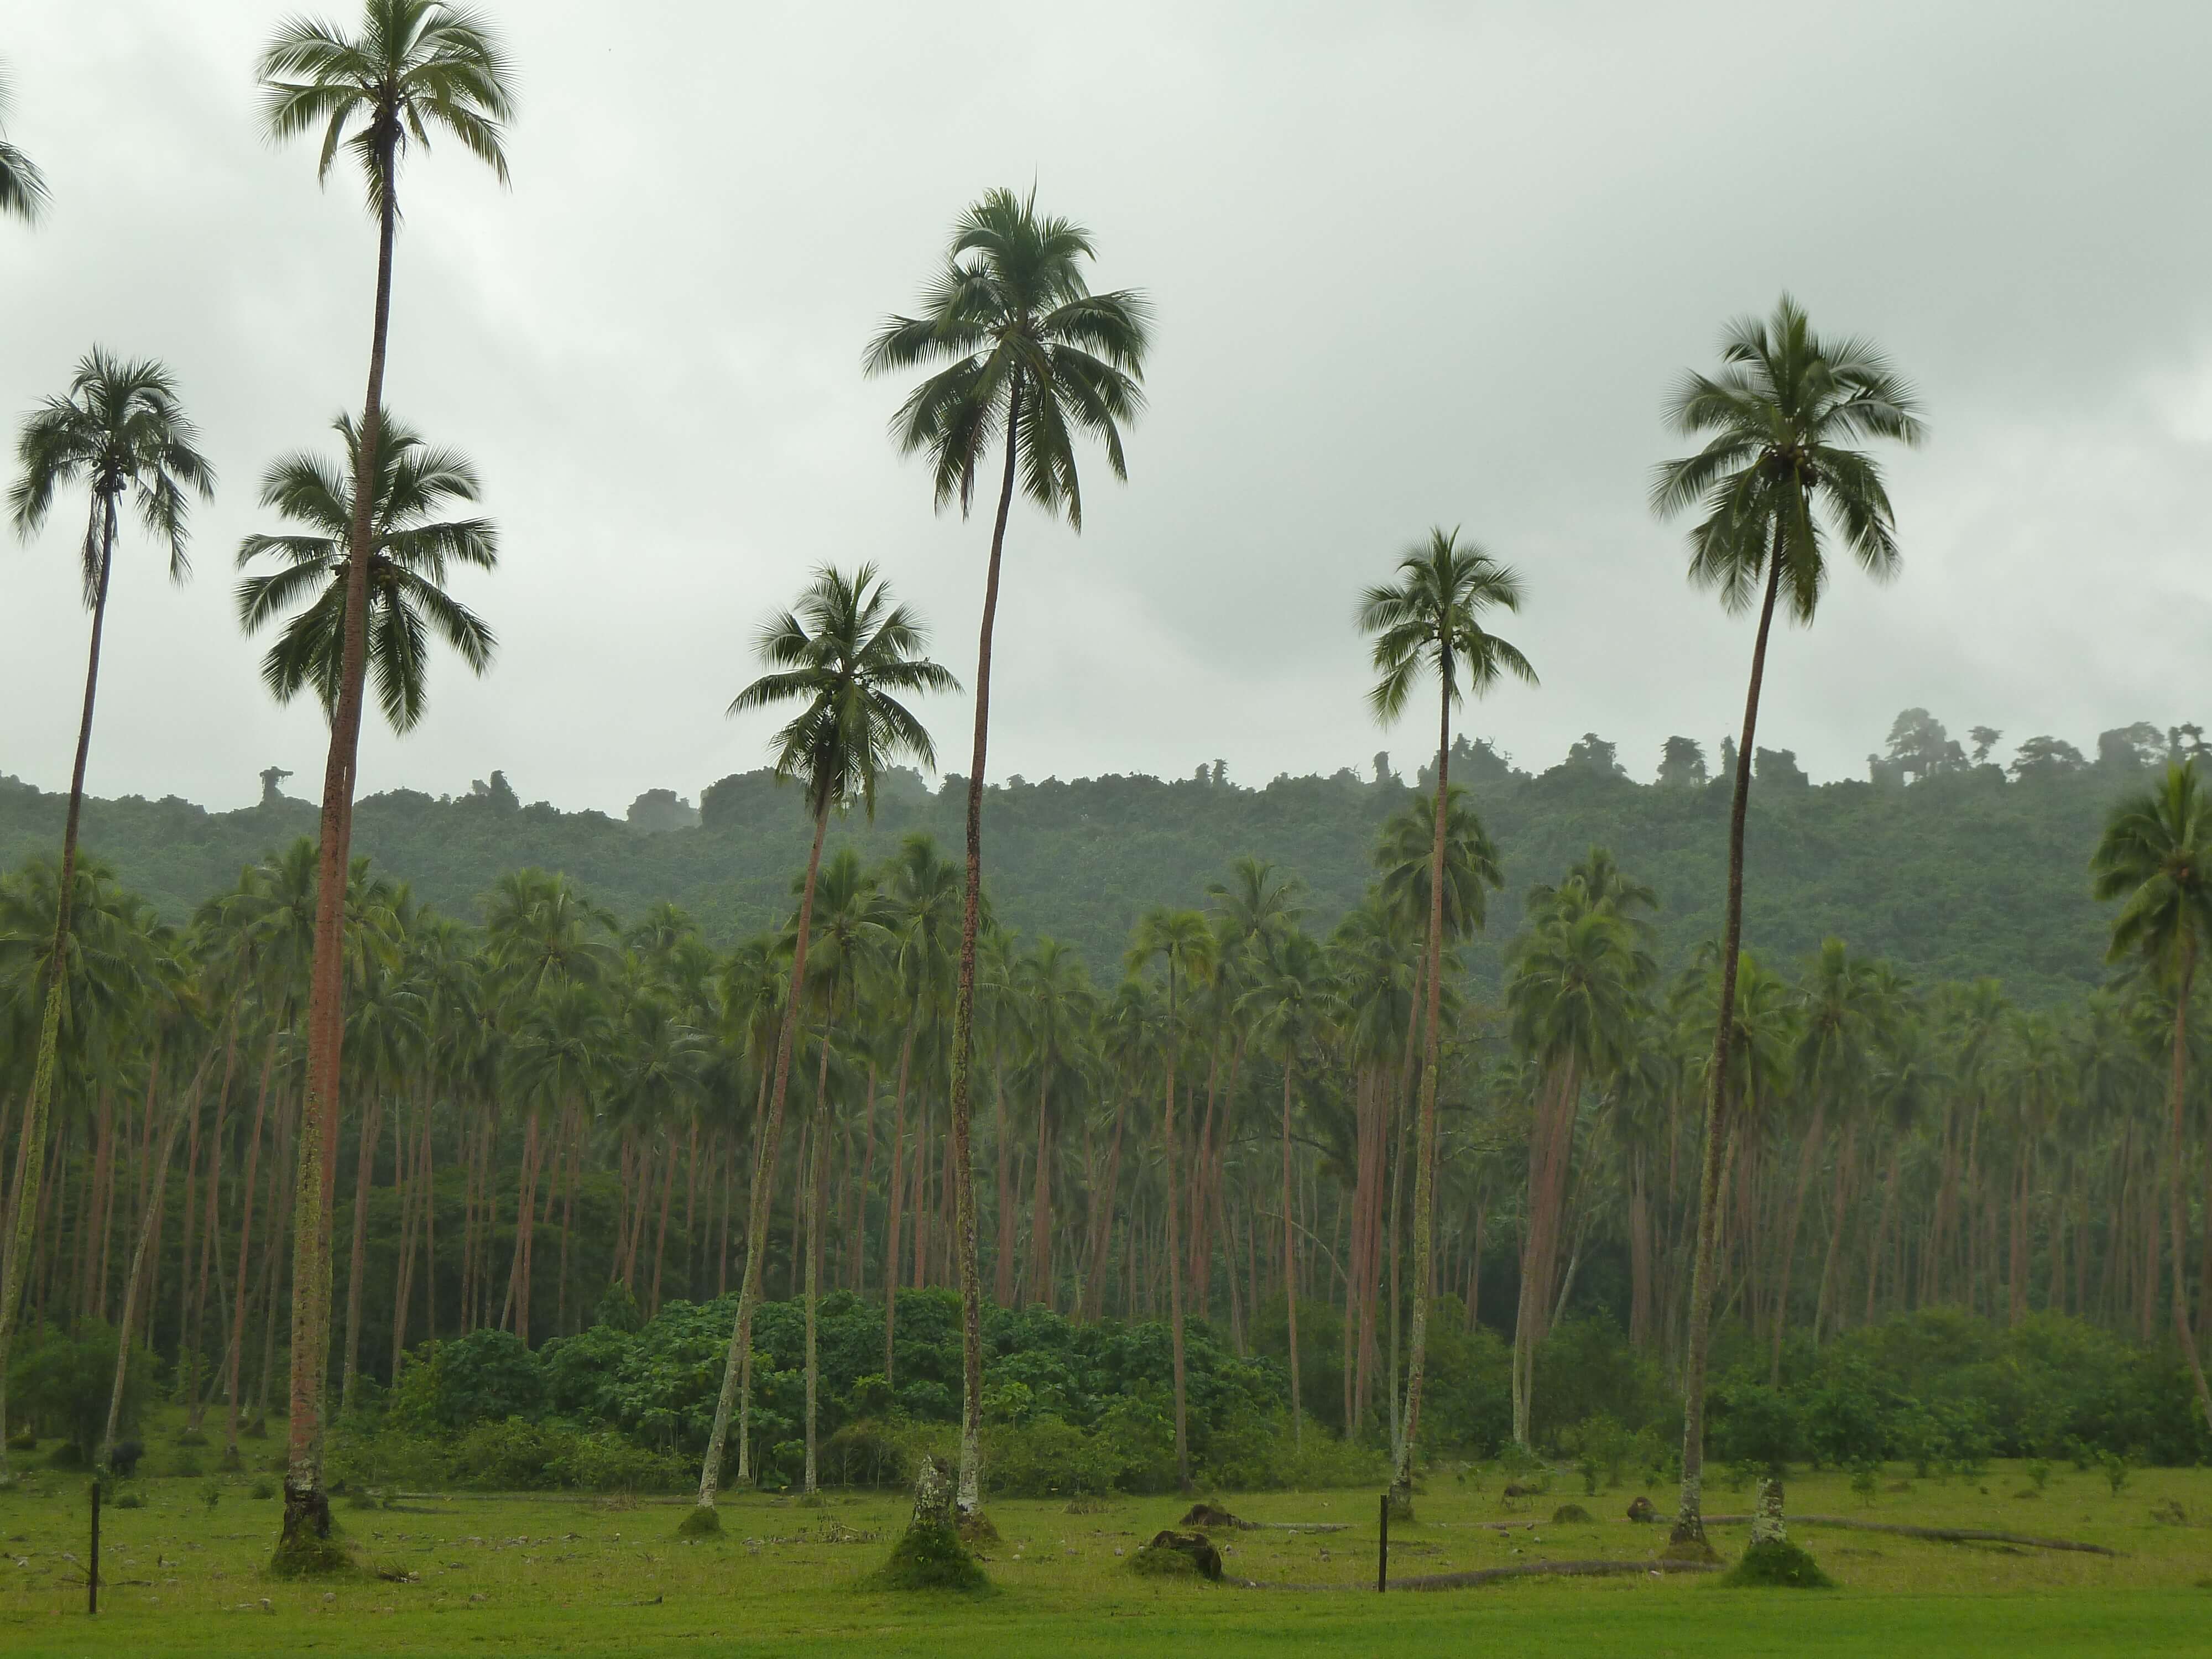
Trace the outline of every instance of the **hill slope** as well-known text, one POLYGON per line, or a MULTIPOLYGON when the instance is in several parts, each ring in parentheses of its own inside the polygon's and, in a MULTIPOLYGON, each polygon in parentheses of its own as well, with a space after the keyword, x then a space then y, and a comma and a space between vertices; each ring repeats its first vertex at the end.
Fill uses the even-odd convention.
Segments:
MULTIPOLYGON (((1747 943, 1780 963, 1795 963, 1832 933, 1923 979, 1996 975, 2023 1002, 2049 1003, 2100 980, 2105 920, 2087 893, 2085 863, 2111 799, 2144 775, 2102 764, 2014 783, 1992 766, 1941 774, 1910 787, 1755 781, 1748 836, 1747 943)), ((1311 925, 1324 929, 1360 896, 1376 827, 1413 793, 1396 778, 1370 783, 1350 774, 1278 780, 1262 789, 1133 775, 992 787, 986 809, 987 871, 999 915, 1024 934, 1050 933, 1079 946, 1097 975, 1110 978, 1135 917, 1152 902, 1195 903, 1236 854, 1257 854, 1306 879, 1311 925)), ((563 870, 625 917, 665 898, 684 905, 721 945, 767 925, 783 908, 805 843, 797 798, 758 772, 722 780, 702 797, 702 825, 651 834, 600 813, 518 805, 501 781, 492 793, 444 800, 404 790, 365 799, 356 809, 356 849, 441 908, 466 917, 500 872, 524 865, 563 870)), ((1532 778, 1475 750, 1464 769, 1504 862, 1507 890, 1470 965, 1491 979, 1531 883, 1554 878, 1592 844, 1604 844, 1662 897, 1661 936, 1669 965, 1718 927, 1728 807, 1725 785, 1642 786, 1591 765, 1567 764, 1532 778)), ((173 921, 236 878, 241 866, 316 827, 313 808, 289 799, 218 814, 177 799, 88 801, 84 842, 173 921)), ((961 842, 961 792, 957 779, 933 793, 914 781, 887 791, 872 826, 856 820, 832 836, 874 859, 912 830, 931 833, 949 854, 961 842)), ((64 799, 0 775, 0 870, 54 851, 64 799)))

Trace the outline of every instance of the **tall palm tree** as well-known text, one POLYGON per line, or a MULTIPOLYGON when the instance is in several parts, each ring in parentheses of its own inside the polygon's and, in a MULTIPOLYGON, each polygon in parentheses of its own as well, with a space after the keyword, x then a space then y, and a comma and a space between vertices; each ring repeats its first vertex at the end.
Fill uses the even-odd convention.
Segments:
MULTIPOLYGON (((20 149, 0 136, 0 214, 12 215, 27 223, 36 223, 48 199, 47 187, 41 170, 20 149)), ((12 103, 11 90, 4 69, 0 69, 0 124, 3 122, 12 103)))
POLYGON ((769 1199, 806 976, 806 959, 822 849, 830 817, 858 805, 872 818, 879 774, 903 757, 933 769, 936 752, 928 732, 901 697, 959 689, 954 676, 924 655, 928 631, 917 616, 892 599, 874 564, 864 564, 850 576, 823 566, 793 609, 772 617, 761 629, 756 650, 772 669, 742 690, 728 708, 732 715, 798 702, 800 709, 774 738, 776 779, 800 785, 814 829, 796 921, 791 973, 766 1120, 760 1128, 748 1213, 748 1241, 738 1313, 702 1468, 696 1507, 710 1517, 714 1510, 723 1449, 750 1338, 766 1246, 769 1199))
POLYGON ((957 499, 964 517, 973 502, 976 471, 1003 438, 1004 467, 987 570, 978 647, 973 745, 967 783, 965 890, 954 1000, 950 1103, 963 1325, 963 1439, 957 1501, 962 1514, 973 1514, 979 1502, 981 1369, 980 1279, 969 1140, 976 939, 981 907, 981 820, 987 762, 993 645, 1005 536, 1017 478, 1032 502, 1081 531, 1082 501, 1073 442, 1079 431, 1099 437, 1115 477, 1127 478, 1120 427, 1140 411, 1151 306, 1138 290, 1092 294, 1082 267, 1095 256, 1090 232, 1066 218, 1037 214, 1035 199, 1000 188, 971 205, 954 227, 944 270, 925 295, 921 316, 889 318, 866 349, 863 367, 872 376, 943 362, 902 404, 892 426, 901 453, 928 455, 939 510, 957 499))
MULTIPOLYGON (((318 179, 326 180, 342 145, 362 167, 368 208, 378 218, 378 264, 368 377, 356 447, 339 667, 321 803, 316 948, 309 996, 307 1074, 299 1147, 303 1172, 321 1168, 323 1145, 335 1140, 343 1028, 343 898, 368 647, 374 490, 368 470, 385 452, 380 436, 401 161, 410 144, 428 149, 433 131, 450 136, 507 181, 503 133, 513 108, 510 68, 494 33, 472 13, 433 0, 365 0, 361 33, 350 37, 333 24, 296 16, 283 24, 258 60, 265 133, 277 142, 321 130, 318 179)), ((296 1571, 337 1564, 331 1553, 315 1548, 331 1530, 321 1479, 320 1401, 327 1360, 329 1251, 314 1219, 328 1205, 319 1180, 301 1180, 296 1201, 293 1351, 285 1514, 278 1557, 296 1571)))
POLYGON ((2172 998, 2168 1180, 2174 1326, 2208 1421, 2212 1423, 2212 1401, 2190 1317, 2184 1251, 2184 1105, 2188 1054, 2188 1018, 2198 957, 2212 937, 2212 805, 2194 762, 2170 766, 2158 785, 2114 806, 2092 861, 2094 890, 2099 899, 2124 901, 2112 927, 2108 960, 2138 957, 2150 981, 2172 998))
POLYGON ((12 1240, 0 1269, 0 1372, 6 1369, 16 1305, 21 1297, 55 1079, 56 1055, 68 981, 62 960, 69 942, 81 817, 121 498, 128 495, 147 532, 167 544, 170 579, 180 582, 190 574, 186 550, 189 496, 212 497, 215 471, 198 449, 198 432, 184 411, 169 371, 155 361, 118 359, 97 346, 78 364, 66 394, 46 399, 25 421, 17 444, 18 476, 8 498, 17 533, 27 538, 43 527, 58 490, 81 483, 88 489, 88 513, 80 551, 84 599, 92 616, 87 671, 61 851, 56 915, 33 1073, 21 1133, 26 1152, 25 1202, 18 1203, 12 1240))
POLYGON ((1279 1062, 1284 1074, 1280 1128, 1284 1259, 1294 1447, 1302 1450, 1304 1408, 1299 1371, 1293 1206, 1291 1131, 1296 1072, 1299 1056, 1324 1030, 1334 1006, 1330 979, 1322 948, 1301 929, 1287 927, 1260 933, 1253 947, 1252 983, 1239 1004, 1255 1023, 1256 1040, 1279 1062))
POLYGON ((1176 1452, 1179 1489, 1186 1494, 1191 1490, 1186 1419, 1185 1342, 1178 1220, 1176 1159, 1176 1093, 1177 1060, 1183 1034, 1176 1018, 1180 988, 1202 986, 1212 978, 1218 964, 1216 937, 1202 915, 1195 910, 1154 907, 1140 919, 1124 963, 1127 972, 1136 975, 1156 959, 1165 972, 1167 1018, 1164 1036, 1165 1082, 1162 1139, 1164 1173, 1165 1253, 1170 1294, 1176 1452))
MULTIPOLYGON (((481 517, 441 518, 456 504, 478 501, 482 486, 471 463, 454 451, 432 448, 403 421, 386 412, 378 422, 368 562, 368 672, 374 678, 380 705, 394 731, 404 735, 417 725, 427 707, 426 645, 432 634, 443 638, 477 676, 489 672, 497 643, 490 626, 445 589, 453 566, 492 571, 499 562, 497 527, 481 517)), ((246 537, 237 556, 241 568, 264 556, 283 561, 283 568, 245 579, 236 592, 240 626, 249 635, 294 610, 262 663, 263 681, 281 703, 312 686, 328 718, 333 718, 343 693, 347 607, 353 592, 349 537, 355 481, 362 475, 359 434, 349 416, 333 422, 347 454, 343 469, 303 453, 276 461, 265 474, 260 502, 301 527, 296 532, 246 537)))
POLYGON ((1378 719, 1387 725, 1402 714, 1419 678, 1433 672, 1439 691, 1439 726, 1427 925, 1425 1031, 1417 1143, 1413 1227, 1413 1302, 1404 1413, 1393 1484, 1400 1503, 1407 1504, 1425 1364, 1429 1287, 1432 1280, 1437 1089, 1441 1056, 1441 985, 1445 922, 1445 863, 1451 710, 1462 700, 1462 676, 1474 696, 1486 694, 1509 675, 1533 686, 1536 672, 1519 649, 1485 627, 1487 613, 1519 611, 1524 591, 1516 573, 1473 544, 1460 545, 1457 532, 1437 528, 1401 559, 1396 583, 1372 586, 1363 596, 1358 617, 1363 631, 1374 636, 1371 659, 1377 678, 1369 699, 1378 719))
MULTIPOLYGON (((1771 618, 1785 586, 1793 618, 1809 626, 1827 580, 1829 544, 1838 536, 1863 569, 1878 580, 1893 575, 1899 562, 1892 507, 1878 463, 1854 441, 1881 438, 1916 445, 1925 434, 1913 391, 1869 341, 1816 336, 1803 310, 1785 295, 1771 319, 1740 319, 1725 331, 1717 374, 1688 374, 1667 407, 1668 422, 1685 436, 1706 440, 1697 453, 1661 465, 1652 484, 1651 506, 1662 517, 1699 507, 1704 515, 1690 532, 1692 583, 1717 590, 1728 611, 1759 610, 1732 790, 1726 911, 1718 961, 1722 1007, 1730 1006, 1741 942, 1743 843, 1757 717, 1771 618)), ((1725 1018, 1717 1022, 1708 1096, 1684 1379, 1685 1425, 1680 1503, 1669 1544, 1692 1556, 1711 1556, 1701 1516, 1705 1400, 1719 1182, 1729 1059, 1725 1018)))

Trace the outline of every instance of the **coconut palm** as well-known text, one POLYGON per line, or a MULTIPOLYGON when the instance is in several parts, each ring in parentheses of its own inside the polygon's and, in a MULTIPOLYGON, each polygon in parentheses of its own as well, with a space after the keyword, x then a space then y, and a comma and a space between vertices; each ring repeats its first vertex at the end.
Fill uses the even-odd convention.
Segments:
MULTIPOLYGON (((49 194, 41 170, 18 148, 0 136, 0 214, 9 214, 28 223, 34 223, 42 213, 49 194)), ((4 70, 0 70, 0 123, 3 123, 13 100, 4 70)))
MULTIPOLYGON (((1651 505, 1663 517, 1698 507, 1704 514, 1690 532, 1692 582, 1717 590, 1731 613, 1759 606, 1751 671, 1732 786, 1726 910, 1718 960, 1721 1006, 1729 1006, 1741 951, 1744 832, 1758 710, 1771 619, 1785 587, 1793 619, 1809 626, 1828 579, 1829 546, 1838 537, 1868 574, 1885 580, 1899 568, 1893 513, 1878 463, 1853 442, 1881 438, 1917 445, 1924 433, 1912 389, 1868 341, 1816 336, 1804 311, 1785 295, 1771 319, 1740 319, 1725 331, 1717 374, 1687 374, 1666 410, 1670 423, 1685 436, 1706 440, 1697 453, 1661 465, 1652 485, 1651 505)), ((1690 1555, 1710 1555, 1701 1515, 1705 1399, 1723 1133, 1720 1114, 1728 1094, 1727 1020, 1719 1020, 1711 1066, 1684 1376, 1685 1425, 1680 1502, 1670 1542, 1690 1555)))
POLYGON ((697 1505, 702 1511, 714 1511, 722 1452, 750 1337, 767 1239, 770 1182, 775 1168, 799 1013, 805 993, 807 954, 823 845, 830 817, 858 805, 872 818, 879 774, 904 757, 933 769, 936 752, 927 731, 901 697, 959 689, 956 678, 926 656, 927 629, 906 606, 895 605, 874 564, 865 564, 849 576, 823 566, 793 610, 774 616, 761 628, 757 650, 772 671, 752 682, 729 705, 732 715, 799 702, 799 711, 774 738, 776 780, 800 785, 814 829, 794 929, 792 967, 769 1098, 752 1177, 745 1265, 735 1324, 702 1468, 697 1505))
MULTIPOLYGON (((80 549, 83 595, 92 617, 86 678, 63 836, 49 975, 68 945, 82 800, 122 497, 128 496, 147 532, 166 544, 172 581, 186 579, 189 497, 212 498, 215 471, 198 449, 198 432, 184 411, 169 371, 154 360, 121 360, 97 346, 79 362, 66 393, 46 399, 25 421, 17 444, 18 474, 9 497, 17 533, 27 539, 44 526, 58 491, 82 483, 87 489, 89 510, 80 549)), ((15 1237, 0 1272, 0 1371, 4 1371, 28 1254, 27 1241, 43 1167, 40 1158, 50 1115, 63 998, 50 988, 67 981, 48 981, 24 1121, 25 1195, 15 1212, 15 1237)))
POLYGON ((1375 636, 1370 659, 1377 678, 1369 696, 1377 719, 1388 725, 1404 712, 1418 680, 1432 672, 1439 691, 1439 732, 1428 897, 1425 1029, 1417 1142, 1413 1231, 1413 1299, 1409 1361, 1394 1485, 1401 1505, 1410 1500, 1411 1465, 1425 1373, 1430 1285, 1433 1283, 1436 1103, 1441 1053, 1441 980, 1445 924, 1445 865, 1451 710, 1462 700, 1462 677, 1474 696, 1486 694, 1509 675, 1533 686, 1536 672, 1519 649, 1485 627, 1487 613, 1519 611, 1524 592, 1517 574, 1474 544, 1460 545, 1457 532, 1437 528, 1401 559, 1396 583, 1371 586, 1363 596, 1358 617, 1362 631, 1375 636))
POLYGON ((1284 1074, 1280 1133, 1286 1312, 1294 1447, 1302 1449, 1304 1407, 1299 1374, 1296 1277, 1288 1268, 1296 1261, 1293 1212, 1291 1127, 1297 1066, 1300 1054, 1319 1039, 1334 1011, 1333 989, 1322 947, 1301 930, 1286 927, 1258 934, 1249 972, 1253 981, 1240 1000, 1240 1007, 1254 1022, 1255 1041, 1280 1064, 1284 1074))
POLYGON ((1212 976, 1218 964, 1216 937, 1202 915, 1194 910, 1155 907, 1140 919, 1124 962, 1127 973, 1138 975, 1156 960, 1164 969, 1166 988, 1166 1022, 1163 1039, 1165 1079, 1162 1139, 1164 1174, 1165 1249, 1170 1291, 1176 1450, 1179 1490, 1187 1494, 1191 1489, 1187 1437, 1182 1259, 1179 1245, 1176 1160, 1176 1082, 1178 1054, 1183 1035, 1177 1020, 1179 990, 1205 985, 1212 976))
POLYGON ((1652 973, 1630 908, 1619 901, 1619 892, 1644 890, 1622 882, 1608 892, 1607 877, 1616 872, 1608 857, 1595 853, 1586 866, 1559 886, 1532 894, 1529 928, 1511 946, 1515 973, 1505 996, 1516 1046, 1537 1062, 1537 1108, 1530 1137, 1528 1187, 1528 1223, 1516 1330, 1514 1394, 1516 1440, 1528 1445, 1536 1352, 1549 1324, 1559 1249, 1559 1225, 1567 1184, 1577 1103, 1585 1084, 1605 1081, 1628 1062, 1652 973))
MULTIPOLYGON (((368 672, 374 679, 380 705, 394 731, 404 735, 418 724, 427 708, 427 643, 433 635, 442 637, 478 677, 489 672, 497 641, 489 625, 445 589, 454 566, 493 571, 499 562, 497 527, 481 517, 442 518, 456 504, 479 501, 481 486, 471 464, 456 452, 434 448, 388 411, 378 423, 368 586, 368 672)), ((262 663, 262 679, 280 703, 312 687, 328 718, 334 718, 343 690, 347 607, 351 592, 349 544, 354 481, 361 475, 359 434, 349 416, 333 422, 346 452, 343 469, 312 454, 300 453, 276 462, 264 477, 260 503, 301 527, 295 532, 248 535, 237 555, 241 568, 264 557, 283 561, 283 568, 244 580, 236 592, 240 626, 249 635, 291 612, 262 663)))
MULTIPOLYGON (((257 72, 264 93, 264 129, 273 141, 321 131, 318 179, 326 180, 342 146, 362 167, 368 206, 378 220, 378 264, 367 383, 356 449, 338 666, 321 805, 317 943, 309 1000, 307 1076, 299 1149, 303 1173, 323 1168, 322 1146, 335 1138, 343 1029, 343 886, 348 863, 363 688, 368 665, 374 490, 369 470, 386 452, 380 437, 401 163, 410 144, 428 149, 434 131, 453 137, 506 181, 505 124, 513 112, 509 66, 494 33, 473 14, 434 0, 365 0, 360 34, 349 36, 331 23, 296 16, 283 23, 260 57, 257 72)), ((327 1360, 329 1257, 315 1219, 328 1205, 321 1178, 301 1181, 296 1200, 293 1353, 285 1514, 278 1553, 302 1570, 337 1563, 332 1553, 313 1547, 329 1536, 328 1504, 321 1486, 321 1398, 327 1360)))
POLYGON ((2158 785, 2114 806, 2092 861, 2094 890, 2100 900, 2124 902, 2112 926, 2108 960, 2138 958, 2149 981, 2172 1000, 2167 1176, 2174 1322, 2178 1339, 2188 1360, 2202 1409, 2212 1423, 2212 1401, 2190 1317, 2183 1240, 2186 1200, 2183 1186, 2184 1105, 2187 1074, 2189 1012, 2199 955, 2212 939, 2212 805, 2196 764, 2171 764, 2158 785))
POLYGON ((1000 188, 972 204, 955 226, 943 272, 924 295, 922 315, 890 317, 867 347, 863 366, 872 375, 944 363, 908 396, 891 428, 902 453, 927 455, 939 509, 957 500, 964 517, 973 503, 976 472, 1003 439, 1004 465, 984 586, 966 811, 966 881, 954 1003, 950 1098, 963 1319, 963 1441, 957 1502, 963 1514, 973 1514, 979 1500, 981 1369, 980 1279, 969 1142, 975 945, 981 906, 981 818, 987 761, 994 633, 1006 525, 1017 482, 1033 503, 1081 531, 1082 499, 1074 447, 1078 432, 1098 437, 1116 478, 1127 476, 1120 428, 1140 410, 1151 306, 1137 290, 1092 294, 1082 267, 1095 256, 1090 232, 1068 219, 1037 214, 1035 200, 1000 188))

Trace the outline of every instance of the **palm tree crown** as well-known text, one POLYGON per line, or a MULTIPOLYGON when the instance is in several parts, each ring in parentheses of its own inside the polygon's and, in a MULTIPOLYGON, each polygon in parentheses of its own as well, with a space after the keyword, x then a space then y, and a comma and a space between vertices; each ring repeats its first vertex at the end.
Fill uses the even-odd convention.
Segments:
POLYGON ((103 564, 103 509, 118 496, 130 493, 148 532, 168 543, 170 577, 181 581, 190 572, 186 553, 188 494, 213 497, 215 471, 196 447, 198 432, 182 410, 170 372, 153 359, 119 359, 97 346, 79 362, 67 394, 48 398, 27 419, 18 441, 19 477, 9 497, 18 534, 30 536, 42 526, 58 488, 81 481, 90 489, 94 499, 82 551, 86 603, 94 604, 103 564))
MULTIPOLYGON (((0 214, 11 214, 27 222, 36 222, 47 201, 47 190, 43 174, 37 166, 15 146, 0 137, 0 214)), ((0 71, 0 119, 3 119, 13 100, 4 70, 0 71)))
POLYGON ((1697 453, 1662 465, 1652 484, 1652 507, 1663 517, 1700 504, 1705 514, 1691 531, 1691 580, 1718 590, 1731 612, 1751 607, 1773 556, 1796 621, 1810 621, 1827 579, 1825 543, 1837 532, 1869 575, 1886 580, 1899 566, 1893 510, 1879 467, 1853 441, 1883 437, 1917 446, 1925 434, 1913 389, 1869 342, 1857 337, 1826 340, 1814 333, 1805 312, 1785 295, 1771 319, 1739 319, 1725 331, 1718 374, 1688 373, 1668 404, 1666 417, 1685 436, 1707 438, 1697 453))
MULTIPOLYGON (((368 650, 380 703, 394 730, 404 734, 417 725, 427 708, 427 645, 432 632, 444 638, 477 676, 490 667, 497 641, 489 624, 445 590, 449 571, 456 564, 490 571, 499 561, 497 528, 485 518, 440 519, 451 504, 477 501, 481 486, 472 465, 455 451, 432 448, 404 422, 386 412, 378 422, 368 581, 368 650)), ((350 416, 333 422, 347 452, 343 469, 307 453, 279 459, 264 476, 261 503, 303 527, 302 533, 249 535, 240 544, 240 567, 267 555, 284 562, 284 568, 246 579, 236 590, 240 622, 249 635, 299 605, 263 660, 262 678, 280 703, 312 687, 328 715, 337 705, 342 682, 349 538, 361 437, 350 416)))
POLYGON ((1127 479, 1120 427, 1140 411, 1151 306, 1139 290, 1091 294, 1081 266, 1095 255, 1088 230, 1061 216, 1037 215, 1034 198, 1001 189, 990 191, 965 212, 954 228, 945 270, 926 293, 921 316, 889 318, 867 349, 863 363, 871 375, 940 362, 948 365, 916 386, 893 418, 893 431, 902 453, 927 453, 932 460, 938 506, 957 499, 964 514, 971 505, 977 464, 1000 434, 1012 424, 1024 492, 1040 507, 1081 528, 1083 508, 1072 440, 1078 428, 1101 438, 1115 477, 1127 479))
POLYGON ((1370 586, 1362 598, 1358 621, 1362 630, 1375 635, 1371 662, 1378 678, 1369 696, 1378 718, 1387 721, 1399 716, 1422 672, 1434 669, 1448 704, 1456 706, 1461 700, 1460 675, 1479 696, 1510 674, 1533 686, 1538 677, 1520 650, 1482 626, 1486 611, 1518 611, 1524 591, 1516 573, 1473 544, 1460 544, 1457 532, 1437 528, 1400 560, 1398 583, 1370 586))
POLYGON ((450 134, 507 183, 503 129, 513 111, 510 66, 493 32, 476 14, 433 0, 366 0, 361 36, 350 39, 330 22, 301 16, 286 21, 263 54, 258 73, 264 91, 264 130, 276 141, 322 128, 319 179, 325 179, 343 145, 363 167, 370 210, 378 212, 393 190, 398 161, 410 142, 428 149, 434 129, 450 134))
POLYGON ((2092 861, 2094 890, 2098 899, 2125 901, 2112 926, 2109 959, 2116 962, 2140 953, 2161 979, 2172 979, 2212 940, 2212 806, 2195 764, 2171 765, 2157 786, 2115 806, 2092 861))
POLYGON ((728 706, 731 715, 798 701, 805 705, 774 738, 776 777, 802 783, 813 816, 860 803, 872 817, 879 772, 904 756, 927 769, 935 767, 934 746, 926 728, 896 695, 959 690, 951 673, 919 653, 927 647, 927 629, 906 605, 892 604, 888 586, 871 562, 849 577, 825 565, 793 610, 770 617, 759 632, 758 653, 775 668, 747 686, 728 706))

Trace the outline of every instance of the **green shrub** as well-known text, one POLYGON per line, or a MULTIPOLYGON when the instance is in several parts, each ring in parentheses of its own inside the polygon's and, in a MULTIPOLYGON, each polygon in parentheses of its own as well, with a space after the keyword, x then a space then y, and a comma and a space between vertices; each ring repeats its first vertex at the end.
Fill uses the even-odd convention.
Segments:
POLYGON ((951 1526, 914 1524, 905 1528, 884 1565, 873 1577, 879 1588, 903 1590, 943 1590, 973 1593, 989 1589, 989 1582, 981 1567, 951 1526))
POLYGON ((544 1466, 551 1484, 563 1488, 599 1492, 677 1492, 697 1482, 697 1462, 675 1454, 640 1447, 608 1431, 593 1434, 569 1437, 544 1466))
POLYGON ((1089 1434, 1053 1415, 1043 1415, 1024 1423, 1003 1422, 984 1430, 985 1472, 992 1492, 1016 1498, 1070 1497, 1111 1491, 1121 1471, 1115 1449, 1102 1436, 1089 1434))

